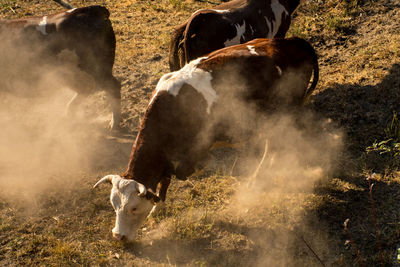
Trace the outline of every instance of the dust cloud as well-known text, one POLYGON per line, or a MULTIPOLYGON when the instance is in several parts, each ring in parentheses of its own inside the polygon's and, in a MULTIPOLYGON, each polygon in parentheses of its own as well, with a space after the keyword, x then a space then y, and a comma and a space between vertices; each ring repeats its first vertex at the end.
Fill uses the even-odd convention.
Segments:
MULTIPOLYGON (((82 86, 94 86, 88 75, 77 69, 77 59, 73 52, 64 51, 49 63, 37 47, 16 42, 0 35, 2 42, 0 49, 0 188, 3 195, 11 194, 29 200, 51 188, 53 191, 56 184, 61 191, 64 184, 79 180, 83 173, 100 170, 118 164, 118 157, 122 148, 120 144, 107 138, 106 126, 110 118, 110 110, 104 102, 102 93, 98 93, 85 99, 75 112, 67 111, 67 105, 75 94, 68 86, 72 84, 78 84, 82 86)), ((130 144, 124 144, 127 148, 130 144)))
POLYGON ((312 209, 314 204, 312 198, 316 186, 328 180, 337 166, 338 158, 342 149, 342 135, 340 131, 334 128, 329 120, 322 120, 309 112, 305 111, 300 114, 277 114, 264 121, 265 136, 266 146, 260 147, 264 152, 266 157, 252 157, 246 160, 247 174, 247 179, 242 180, 236 193, 232 198, 231 203, 226 212, 238 220, 242 220, 247 225, 254 225, 254 221, 262 230, 247 233, 247 238, 260 248, 252 266, 307 266, 315 260, 302 238, 306 238, 311 246, 327 259, 330 255, 330 245, 333 241, 322 232, 323 225, 319 225, 317 217, 306 209, 312 209), (297 257, 301 254, 310 256, 297 257), (260 167, 257 174, 256 168, 260 167))
MULTIPOLYGON (((255 227, 258 231, 247 231, 246 238, 258 248, 257 255, 251 265, 256 266, 303 266, 308 265, 315 260, 312 256, 302 262, 304 258, 295 256, 301 254, 311 254, 302 238, 307 238, 318 251, 325 256, 329 254, 329 245, 331 241, 323 234, 319 233, 322 226, 316 228, 309 225, 309 222, 317 220, 306 211, 312 204, 311 196, 316 186, 328 180, 337 167, 343 147, 343 135, 340 129, 334 126, 332 121, 321 117, 306 107, 295 108, 284 105, 293 101, 284 96, 302 95, 301 92, 286 91, 280 95, 284 108, 275 110, 268 114, 260 114, 259 110, 242 103, 239 109, 230 109, 229 114, 234 110, 240 110, 240 116, 246 114, 252 116, 241 118, 246 127, 252 127, 252 139, 241 148, 243 157, 238 159, 236 167, 243 175, 236 193, 232 197, 231 202, 225 213, 231 216, 231 221, 240 221, 250 228, 255 227)), ((282 83, 278 84, 275 88, 298 88, 300 78, 291 72, 282 83)), ((234 105, 238 105, 237 98, 234 105)))

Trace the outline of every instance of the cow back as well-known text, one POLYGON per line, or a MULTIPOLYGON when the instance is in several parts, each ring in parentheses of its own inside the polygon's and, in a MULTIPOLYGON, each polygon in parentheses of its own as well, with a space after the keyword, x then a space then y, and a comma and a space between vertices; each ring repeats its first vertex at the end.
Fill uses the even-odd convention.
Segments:
POLYGON ((197 11, 189 18, 187 22, 177 28, 173 34, 171 39, 169 61, 171 72, 180 69, 184 64, 196 58, 221 48, 247 42, 256 38, 283 38, 288 30, 291 20, 291 15, 299 4, 299 0, 272 0, 268 1, 262 0, 240 0, 229 2, 211 9, 206 9, 197 11))

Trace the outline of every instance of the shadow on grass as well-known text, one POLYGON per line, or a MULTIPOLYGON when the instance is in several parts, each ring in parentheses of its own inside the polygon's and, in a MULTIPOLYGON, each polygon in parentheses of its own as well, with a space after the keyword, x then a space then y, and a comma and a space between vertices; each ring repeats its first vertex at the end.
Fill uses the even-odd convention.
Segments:
MULTIPOLYGON (((153 241, 151 246, 140 243, 135 243, 127 246, 124 248, 137 258, 147 259, 162 264, 191 266, 195 265, 218 266, 266 266, 267 263, 280 264, 277 266, 285 266, 288 262, 293 262, 293 258, 288 258, 288 252, 291 246, 287 244, 287 236, 295 234, 292 231, 279 229, 265 229, 265 227, 254 227, 218 220, 213 227, 212 233, 205 237, 196 238, 191 240, 173 240, 165 238, 153 241)), ((313 261, 310 257, 308 260, 313 261)))
POLYGON ((364 152, 366 147, 370 145, 376 140, 382 140, 387 123, 392 119, 394 113, 400 113, 400 64, 397 63, 392 65, 388 75, 379 83, 373 86, 372 85, 344 84, 328 88, 313 97, 313 109, 318 113, 335 121, 338 125, 344 129, 348 136, 347 146, 354 155, 359 155, 364 152))
MULTIPOLYGON (((344 187, 334 186, 334 183, 316 188, 315 194, 323 199, 317 209, 309 212, 316 216, 317 220, 315 221, 308 220, 306 224, 313 229, 317 229, 325 224, 327 233, 330 236, 338 257, 342 254, 345 260, 348 264, 354 264, 357 260, 356 254, 350 245, 345 245, 346 240, 350 239, 344 230, 343 224, 346 219, 350 219, 348 228, 364 262, 365 266, 376 266, 380 265, 378 243, 376 237, 376 233, 369 190, 369 184, 365 177, 356 176, 358 177, 345 177, 335 180, 341 183, 348 183, 353 189, 345 190, 344 187)), ((373 196, 377 223, 380 234, 380 240, 382 247, 384 262, 384 266, 391 266, 396 246, 400 243, 400 185, 390 181, 390 176, 385 179, 380 181, 376 180, 372 180, 373 185, 373 196)))
MULTIPOLYGON (((395 63, 391 67, 389 73, 380 83, 373 85, 343 84, 328 88, 313 97, 313 109, 322 116, 330 118, 340 127, 344 130, 347 136, 346 147, 354 158, 362 159, 363 168, 371 169, 377 172, 383 172, 388 166, 387 158, 380 155, 367 155, 364 150, 375 141, 381 141, 385 139, 385 129, 395 113, 400 114, 400 64, 395 63)), ((332 184, 317 187, 315 193, 323 199, 321 205, 315 210, 318 220, 317 222, 307 222, 313 228, 318 228, 318 225, 323 224, 327 226, 328 234, 342 243, 337 243, 336 247, 341 248, 337 251, 345 256, 345 262, 354 264, 357 260, 353 248, 345 250, 344 242, 349 238, 343 230, 343 223, 348 217, 350 220, 349 229, 360 252, 367 266, 375 266, 380 265, 378 245, 376 240, 369 191, 369 185, 365 177, 344 175, 337 180, 341 183, 347 183, 358 189, 346 189, 342 187, 337 187, 332 184)), ((379 229, 384 258, 384 264, 388 266, 392 264, 392 259, 395 248, 400 241, 400 193, 400 185, 394 181, 395 176, 391 175, 379 180, 374 180, 373 195, 375 202, 376 217, 379 229)))

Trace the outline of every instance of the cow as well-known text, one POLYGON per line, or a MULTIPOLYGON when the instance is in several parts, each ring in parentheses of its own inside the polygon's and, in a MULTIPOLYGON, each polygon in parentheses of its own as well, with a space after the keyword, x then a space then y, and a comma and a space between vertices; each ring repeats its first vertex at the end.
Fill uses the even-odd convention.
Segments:
POLYGON ((212 9, 202 9, 194 12, 186 22, 176 28, 171 37, 169 51, 169 65, 171 71, 176 71, 192 60, 216 50, 229 46, 247 42, 257 38, 283 38, 288 30, 291 22, 291 16, 301 2, 306 0, 234 0, 217 6, 212 9))
MULTIPOLYGON (((94 187, 107 182, 112 184, 110 199, 116 213, 116 222, 112 232, 114 238, 133 240, 137 229, 151 212, 155 212, 165 200, 168 187, 172 176, 184 180, 195 171, 195 165, 202 162, 208 158, 208 152, 215 142, 227 140, 233 129, 247 125, 229 117, 234 109, 239 109, 238 102, 247 104, 256 112, 247 120, 256 120, 259 114, 267 114, 275 111, 280 107, 284 109, 293 106, 301 106, 309 97, 317 85, 319 73, 317 56, 312 46, 305 40, 298 38, 288 39, 256 39, 247 43, 221 49, 192 61, 178 71, 166 74, 159 80, 141 123, 137 137, 133 145, 127 170, 121 175, 107 175, 99 180, 94 187), (286 83, 287 78, 292 76, 293 82, 286 83), (313 73, 313 82, 308 86, 313 73), (228 105, 231 109, 226 112, 228 105), (235 105, 231 103, 236 99, 235 105)), ((233 136, 229 140, 237 140, 251 134, 251 129, 240 129, 243 135, 233 136)))
MULTIPOLYGON (((60 55, 67 51, 76 59, 77 64, 76 73, 65 78, 67 84, 76 94, 68 104, 67 108, 71 113, 75 112, 77 107, 84 97, 97 90, 105 90, 112 109, 112 118, 110 124, 110 130, 117 130, 120 122, 120 103, 121 95, 120 90, 121 86, 119 81, 113 76, 112 72, 115 56, 116 40, 109 16, 109 12, 104 6, 89 6, 87 7, 77 8, 51 15, 11 20, 0 19, 0 35, 2 39, 8 41, 8 46, 0 43, 8 49, 19 49, 22 55, 29 54, 33 59, 23 63, 29 66, 21 66, 22 69, 28 69, 31 73, 35 73, 36 69, 45 64, 56 66, 60 65, 60 55)), ((29 75, 26 73, 17 75, 23 77, 29 75)), ((5 62, 9 64, 18 64, 18 62, 5 62)))

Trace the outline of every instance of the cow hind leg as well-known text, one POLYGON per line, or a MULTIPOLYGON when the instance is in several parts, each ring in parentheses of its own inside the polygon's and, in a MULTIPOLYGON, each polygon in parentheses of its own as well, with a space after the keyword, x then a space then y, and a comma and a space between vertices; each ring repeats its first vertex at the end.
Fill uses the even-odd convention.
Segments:
POLYGON ((118 130, 121 120, 120 108, 121 109, 120 99, 118 99, 114 97, 109 95, 108 98, 109 98, 109 102, 111 106, 112 112, 112 116, 108 127, 110 131, 118 130))
POLYGON ((107 97, 111 107, 112 111, 112 116, 109 125, 109 129, 112 131, 117 130, 120 128, 121 116, 121 94, 120 89, 121 87, 119 81, 117 80, 113 77, 110 81, 110 87, 109 85, 110 90, 106 90, 107 97))
POLYGON ((78 93, 75 93, 75 94, 67 104, 65 113, 67 117, 76 118, 80 106, 82 102, 85 97, 82 95, 78 93))
POLYGON ((264 161, 263 157, 266 157, 265 153, 267 153, 266 150, 270 150, 269 145, 267 138, 264 134, 254 134, 247 140, 246 144, 239 149, 238 159, 232 171, 233 176, 251 177, 255 177, 258 175, 261 165, 266 165, 262 163, 264 161))

